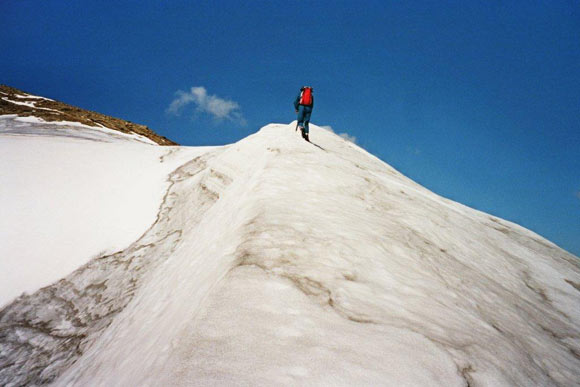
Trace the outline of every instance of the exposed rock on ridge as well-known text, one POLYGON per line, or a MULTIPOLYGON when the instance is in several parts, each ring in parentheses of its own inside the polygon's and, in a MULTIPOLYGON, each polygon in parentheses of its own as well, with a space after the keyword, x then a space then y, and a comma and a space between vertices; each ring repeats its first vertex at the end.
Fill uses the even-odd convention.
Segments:
POLYGON ((46 98, 35 96, 17 89, 4 85, 0 85, 0 115, 13 114, 23 117, 33 116, 38 117, 46 121, 65 121, 76 122, 97 128, 103 126, 127 134, 137 134, 148 138, 160 145, 177 145, 177 143, 157 134, 146 126, 137 124, 131 122, 75 107, 61 102, 46 98))

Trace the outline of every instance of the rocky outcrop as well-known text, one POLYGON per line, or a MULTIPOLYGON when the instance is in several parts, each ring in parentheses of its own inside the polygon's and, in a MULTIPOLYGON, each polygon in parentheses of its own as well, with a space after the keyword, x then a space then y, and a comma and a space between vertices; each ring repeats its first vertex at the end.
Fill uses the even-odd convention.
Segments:
POLYGON ((0 84, 0 115, 13 114, 23 117, 33 116, 41 118, 46 121, 65 121, 76 122, 97 128, 102 126, 128 134, 137 134, 146 137, 160 145, 177 145, 177 143, 157 134, 146 126, 75 107, 61 102, 46 98, 35 96, 14 88, 0 84))

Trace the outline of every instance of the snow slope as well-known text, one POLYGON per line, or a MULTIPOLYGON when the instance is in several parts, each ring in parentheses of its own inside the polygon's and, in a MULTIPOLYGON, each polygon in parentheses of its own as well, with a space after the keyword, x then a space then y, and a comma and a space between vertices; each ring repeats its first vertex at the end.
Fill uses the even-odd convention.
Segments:
POLYGON ((23 136, 28 135, 36 137, 61 137, 83 139, 109 143, 114 142, 139 142, 152 145, 158 145, 148 138, 135 133, 129 134, 123 133, 103 126, 97 127, 85 125, 77 122, 63 121, 46 121, 41 118, 33 116, 23 117, 10 114, 10 115, 0 115, 0 134, 5 135, 12 135, 23 136))
POLYGON ((140 237, 155 220, 168 184, 168 174, 187 160, 203 153, 211 148, 145 146, 153 143, 145 137, 128 135, 105 128, 99 129, 75 123, 45 123, 35 117, 18 118, 14 116, 0 116, 0 202, 2 206, 0 212, 0 307, 24 292, 33 292, 62 278, 98 254, 122 250, 140 237))
POLYGON ((169 186, 154 225, 125 250, 95 258, 59 282, 15 301, 0 312, 0 384, 53 382, 57 385, 350 385, 450 386, 577 385, 580 378, 580 267, 578 259, 530 231, 440 197, 423 188, 357 146, 313 125, 310 144, 300 139, 291 125, 272 124, 232 146, 215 148, 185 162, 170 175, 169 186))

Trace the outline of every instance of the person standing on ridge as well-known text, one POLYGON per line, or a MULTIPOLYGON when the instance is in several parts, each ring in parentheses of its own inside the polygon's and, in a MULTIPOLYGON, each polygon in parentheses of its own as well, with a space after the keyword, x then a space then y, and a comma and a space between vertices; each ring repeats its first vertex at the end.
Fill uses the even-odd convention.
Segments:
POLYGON ((309 141, 309 123, 311 115, 313 108, 313 88, 309 86, 305 86, 300 89, 300 92, 296 98, 294 102, 295 111, 298 113, 296 130, 300 128, 302 136, 306 141, 309 141))

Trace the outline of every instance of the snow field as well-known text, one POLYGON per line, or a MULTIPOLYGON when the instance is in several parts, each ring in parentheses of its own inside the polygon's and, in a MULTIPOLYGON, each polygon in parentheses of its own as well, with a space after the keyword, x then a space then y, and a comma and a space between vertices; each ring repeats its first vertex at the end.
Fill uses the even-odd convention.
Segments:
POLYGON ((100 124, 96 127, 85 125, 78 122, 62 121, 46 121, 41 118, 33 116, 24 117, 20 117, 16 115, 2 115, 0 118, 0 135, 32 136, 37 137, 41 136, 48 137, 61 137, 82 139, 109 143, 122 141, 131 142, 139 142, 157 146, 158 144, 146 137, 135 133, 128 134, 107 128, 100 124))
MULTIPOLYGON (((528 230, 443 198, 423 188, 359 147, 312 124, 310 144, 302 140, 291 125, 270 124, 255 134, 229 146, 210 149, 161 148, 132 143, 103 144, 82 140, 51 138, 54 148, 27 170, 42 170, 65 184, 83 172, 74 170, 67 176, 55 168, 66 160, 46 164, 47 155, 69 154, 58 141, 72 141, 92 159, 106 147, 109 156, 116 145, 122 162, 97 163, 108 167, 104 184, 111 184, 111 170, 125 164, 132 174, 115 171, 115 183, 127 190, 141 170, 146 176, 159 168, 159 181, 170 172, 169 161, 176 169, 168 175, 157 218, 140 223, 144 234, 122 252, 90 261, 95 263, 65 277, 74 291, 57 282, 49 289, 67 301, 44 305, 51 292, 28 298, 10 307, 14 316, 43 326, 42 334, 14 329, 14 335, 30 344, 25 349, 46 363, 40 382, 55 374, 54 385, 349 385, 452 386, 575 385, 580 378, 580 269, 577 258, 528 230), (79 347, 58 346, 62 337, 83 340, 79 347), (164 149, 166 157, 149 149, 164 149), (63 316, 51 317, 61 307, 63 316), (58 335, 46 338, 45 330, 58 335), (113 288, 127 283, 128 289, 113 288), (71 303, 75 313, 67 315, 71 303)), ((36 363, 15 368, 14 377, 25 377, 41 367, 36 363)), ((100 208, 104 211, 121 211, 113 194, 100 208)), ((88 181, 70 188, 83 194, 88 181)), ((24 174, 13 173, 12 184, 24 174)), ((69 159, 83 160, 81 156, 72 154, 69 159)), ((29 184, 33 191, 43 184, 29 184)), ((114 219, 95 227, 99 230, 114 219)), ((20 164, 15 150, 11 156, 20 164)))
POLYGON ((149 146, 140 143, 110 139, 111 143, 97 142, 65 137, 45 137, 0 134, 0 152, 2 160, 0 167, 0 200, 3 204, 0 211, 0 266, 0 306, 5 304, 23 292, 33 292, 62 278, 98 254, 122 250, 141 236, 154 221, 168 184, 167 177, 179 165, 208 150, 203 148, 149 146))
POLYGON ((577 290, 563 279, 578 282, 580 271, 575 258, 527 230, 443 199, 416 184, 352 144, 314 126, 311 137, 315 145, 304 142, 294 133, 292 125, 269 125, 254 135, 212 154, 172 190, 181 219, 170 216, 167 225, 159 224, 160 229, 180 231, 180 239, 167 260, 148 273, 133 300, 96 342, 56 384, 247 385, 458 385, 565 385, 578 377, 578 327, 580 304, 577 290), (565 341, 554 337, 574 337, 565 341))

